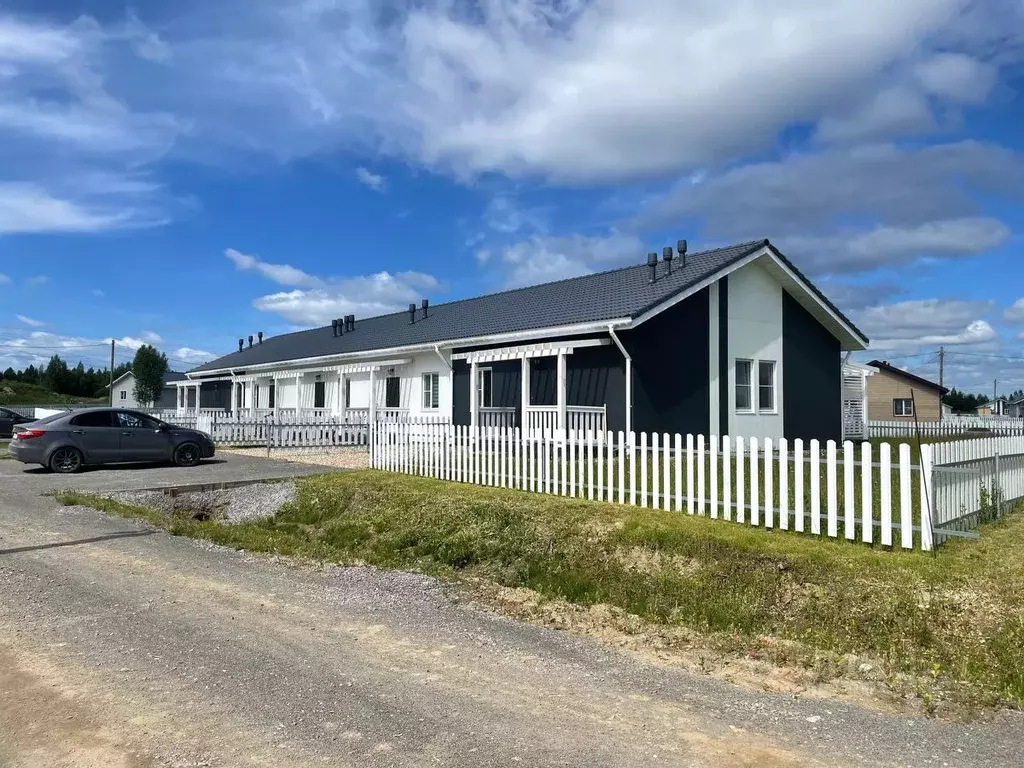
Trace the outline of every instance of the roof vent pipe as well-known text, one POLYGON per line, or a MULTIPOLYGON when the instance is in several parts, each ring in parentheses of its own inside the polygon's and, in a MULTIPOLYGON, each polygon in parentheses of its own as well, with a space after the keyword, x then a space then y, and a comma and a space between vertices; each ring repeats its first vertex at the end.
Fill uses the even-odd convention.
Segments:
POLYGON ((337 325, 337 335, 339 336, 344 334, 345 330, 345 322, 343 318, 339 318, 334 321, 337 325))
POLYGON ((428 299, 424 298, 421 303, 423 316, 424 318, 428 318, 429 303, 428 299))
POLYGON ((332 332, 334 337, 338 337, 338 329, 339 323, 337 319, 333 319, 332 322, 332 332))
POLYGON ((672 270, 673 250, 671 246, 667 246, 663 248, 663 260, 666 266, 666 273, 670 275, 672 270))
POLYGON ((350 314, 345 317, 347 330, 350 331, 355 331, 355 314, 350 314))
POLYGON ((686 267, 687 241, 686 239, 680 239, 677 243, 677 251, 679 256, 681 269, 686 267))
POLYGON ((244 348, 244 339, 239 337, 238 342, 238 352, 242 352, 244 348))
POLYGON ((259 331, 257 335, 258 337, 258 342, 261 346, 263 343, 263 339, 264 335, 262 331, 259 331))
POLYGON ((252 348, 254 339, 252 335, 248 335, 248 344, 249 348, 252 348))
POLYGON ((650 252, 647 257, 647 265, 649 269, 649 282, 653 284, 656 280, 657 255, 656 252, 650 252))
POLYGON ((416 311, 416 307, 415 303, 411 303, 408 305, 409 319, 410 324, 414 324, 415 322, 416 311))

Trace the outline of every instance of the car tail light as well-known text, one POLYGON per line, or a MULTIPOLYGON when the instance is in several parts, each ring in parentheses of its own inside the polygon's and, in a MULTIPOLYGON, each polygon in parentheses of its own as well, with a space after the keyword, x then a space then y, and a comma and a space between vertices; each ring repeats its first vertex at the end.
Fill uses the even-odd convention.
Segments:
POLYGON ((37 429, 27 429, 15 433, 13 437, 16 440, 27 440, 39 438, 45 435, 45 431, 37 429))

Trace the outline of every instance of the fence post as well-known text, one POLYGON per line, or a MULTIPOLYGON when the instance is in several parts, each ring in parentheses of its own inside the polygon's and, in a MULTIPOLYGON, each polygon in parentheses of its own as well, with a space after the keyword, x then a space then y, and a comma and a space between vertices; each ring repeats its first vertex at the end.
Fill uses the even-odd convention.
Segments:
POLYGON ((1000 476, 1000 455, 997 451, 994 456, 994 476, 992 486, 992 501, 995 507, 995 515, 997 519, 1002 516, 1002 492, 1000 476))

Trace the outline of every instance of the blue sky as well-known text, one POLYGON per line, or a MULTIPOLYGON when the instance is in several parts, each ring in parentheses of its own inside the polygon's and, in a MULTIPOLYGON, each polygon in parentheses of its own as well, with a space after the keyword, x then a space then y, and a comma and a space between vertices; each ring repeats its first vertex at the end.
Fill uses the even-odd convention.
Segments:
POLYGON ((424 298, 439 301, 643 261, 646 252, 685 237, 693 248, 768 237, 807 272, 872 338, 874 354, 936 377, 935 349, 947 348, 947 383, 979 391, 1024 387, 1024 275, 1020 262, 1024 188, 1024 10, 1018 0, 813 0, 682 2, 678 0, 226 0, 219 2, 8 1, 0 3, 0 367, 44 360, 57 349, 73 362, 102 363, 104 339, 116 338, 126 358, 143 341, 154 341, 180 369, 229 351, 240 335, 279 333, 349 313, 366 318, 424 298))

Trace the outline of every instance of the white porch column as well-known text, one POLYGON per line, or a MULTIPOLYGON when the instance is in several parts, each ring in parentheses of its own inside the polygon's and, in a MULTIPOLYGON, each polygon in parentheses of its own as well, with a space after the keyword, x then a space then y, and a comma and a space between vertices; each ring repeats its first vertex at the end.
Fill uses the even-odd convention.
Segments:
POLYGON ((345 378, 344 374, 340 373, 338 375, 338 383, 336 395, 336 401, 334 410, 336 415, 342 418, 345 416, 344 397, 344 392, 345 378))
POLYGON ((479 374, 478 364, 474 359, 470 366, 470 407, 471 427, 476 428, 479 424, 479 396, 478 392, 479 384, 478 380, 479 374))
POLYGON ((177 410, 179 414, 182 414, 185 409, 185 404, 186 404, 184 392, 185 392, 185 387, 180 384, 176 386, 177 392, 177 410))
POLYGON ((275 421, 278 417, 279 413, 281 393, 278 384, 278 379, 275 375, 272 379, 274 390, 274 413, 275 421))
POLYGON ((524 355, 521 359, 521 377, 522 381, 521 388, 521 431, 525 436, 528 426, 528 412, 530 404, 530 359, 524 355))
POLYGON ((302 416, 302 386, 301 382, 302 378, 301 374, 297 373, 295 375, 296 405, 296 416, 302 416))
POLYGON ((566 356, 564 352, 560 351, 557 356, 557 404, 558 412, 557 416, 558 420, 557 425, 559 430, 563 432, 567 429, 567 387, 566 356))
POLYGON ((371 367, 370 371, 369 388, 369 412, 368 419, 371 425, 376 424, 376 415, 377 411, 376 406, 376 368, 371 367))

